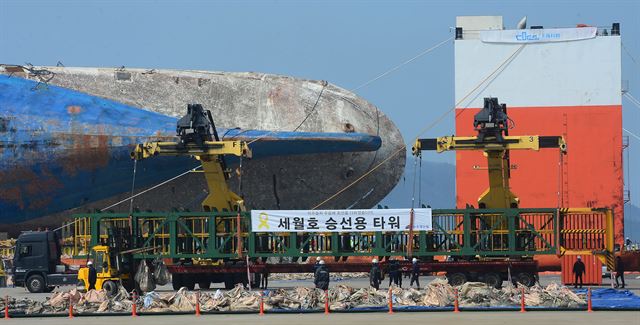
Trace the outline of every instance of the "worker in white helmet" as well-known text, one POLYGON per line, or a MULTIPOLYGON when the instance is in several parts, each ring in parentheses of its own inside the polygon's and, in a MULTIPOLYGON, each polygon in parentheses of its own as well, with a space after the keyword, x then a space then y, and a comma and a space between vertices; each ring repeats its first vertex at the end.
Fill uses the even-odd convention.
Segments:
POLYGON ((377 290, 379 289, 380 284, 382 280, 382 276, 381 271, 378 264, 378 261, 375 257, 372 261, 372 267, 370 271, 369 277, 370 281, 370 285, 377 290))
POLYGON ((315 262, 315 264, 313 268, 314 275, 315 273, 318 268, 320 264, 320 260, 321 262, 322 260, 320 256, 317 256, 315 262))
POLYGON ((95 286, 97 279, 97 272, 91 260, 90 259, 87 263, 88 271, 88 286, 87 291, 96 289, 95 286))
POLYGON ((412 269, 411 274, 410 287, 415 282, 418 289, 420 288, 419 279, 420 273, 420 269, 417 258, 413 258, 412 261, 412 269))
POLYGON ((318 267, 315 272, 314 277, 314 283, 316 287, 322 290, 328 290, 330 278, 329 277, 329 272, 326 266, 325 265, 325 261, 321 259, 318 263, 318 267))

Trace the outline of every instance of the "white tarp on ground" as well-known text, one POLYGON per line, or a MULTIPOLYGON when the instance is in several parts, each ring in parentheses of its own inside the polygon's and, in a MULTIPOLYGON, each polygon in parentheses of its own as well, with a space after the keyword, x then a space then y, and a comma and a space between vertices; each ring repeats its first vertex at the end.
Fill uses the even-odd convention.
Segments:
MULTIPOLYGON (((252 232, 361 232, 384 231, 401 231, 409 229, 411 219, 410 215, 411 209, 351 209, 347 210, 251 210, 252 232)), ((414 209, 413 230, 418 231, 425 231, 432 230, 432 210, 427 208, 414 209)))
POLYGON ((493 43, 530 43, 553 42, 573 41, 594 38, 596 35, 597 27, 584 27, 582 28, 570 28, 548 29, 530 29, 508 30, 488 30, 480 32, 480 38, 482 42, 493 43))

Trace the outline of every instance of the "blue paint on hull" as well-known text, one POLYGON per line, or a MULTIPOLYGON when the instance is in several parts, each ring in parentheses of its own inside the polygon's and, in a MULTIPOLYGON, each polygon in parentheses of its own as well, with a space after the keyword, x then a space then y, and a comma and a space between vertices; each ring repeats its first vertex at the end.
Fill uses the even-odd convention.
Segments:
MULTIPOLYGON (((39 84, 31 80, 0 75, 0 223, 14 223, 65 210, 131 190, 132 163, 128 154, 134 144, 157 139, 171 139, 175 133, 176 118, 167 116, 99 97, 61 87, 39 84)), ((331 133, 279 132, 259 130, 220 129, 219 133, 226 139, 250 140, 261 139, 250 145, 255 159, 272 156, 319 153, 366 151, 375 151, 381 146, 380 137, 357 133, 331 133)), ((150 186, 199 165, 194 159, 186 157, 159 157, 144 162, 144 170, 138 172, 136 183, 139 188, 150 186)))

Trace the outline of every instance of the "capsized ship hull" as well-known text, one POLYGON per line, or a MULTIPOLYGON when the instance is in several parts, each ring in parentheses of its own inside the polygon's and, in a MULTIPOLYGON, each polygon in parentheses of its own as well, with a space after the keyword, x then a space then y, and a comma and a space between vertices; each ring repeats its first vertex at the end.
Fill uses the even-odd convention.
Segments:
MULTIPOLYGON (((243 162, 242 187, 234 177, 231 185, 245 196, 249 207, 293 209, 311 208, 352 182, 403 144, 403 139, 394 124, 376 107, 346 90, 324 82, 261 74, 158 70, 3 66, 0 72, 0 224, 17 223, 48 216, 65 215, 70 208, 79 211, 105 207, 129 195, 132 184, 133 164, 128 154, 133 144, 151 139, 170 138, 174 135, 176 118, 184 114, 187 103, 200 103, 211 110, 220 133, 226 138, 253 140, 254 159, 243 162)), ((396 184, 404 168, 404 152, 322 207, 326 208, 371 207, 384 197, 396 184)), ((202 174, 188 174, 136 198, 134 208, 157 210, 179 208, 197 210, 206 190, 202 174)), ((139 162, 136 177, 136 192, 170 178, 198 165, 195 160, 182 157, 159 157, 139 162)), ((129 202, 115 206, 113 210, 129 210, 129 202)), ((47 224, 47 219, 36 219, 36 224, 47 224)))

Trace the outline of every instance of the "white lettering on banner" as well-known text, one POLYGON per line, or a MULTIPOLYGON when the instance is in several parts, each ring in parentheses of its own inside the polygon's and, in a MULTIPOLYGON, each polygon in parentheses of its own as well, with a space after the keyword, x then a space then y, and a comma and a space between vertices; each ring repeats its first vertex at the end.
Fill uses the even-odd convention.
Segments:
POLYGON ((581 40, 593 38, 596 36, 597 28, 595 27, 584 27, 582 28, 571 28, 549 29, 503 30, 488 30, 480 32, 480 38, 482 42, 493 43, 530 43, 553 42, 557 42, 581 40))
MULTIPOLYGON (((384 231, 401 231, 409 229, 411 220, 410 214, 411 209, 369 209, 367 210, 251 210, 251 216, 252 232, 361 232, 384 231)), ((432 210, 427 208, 414 209, 413 227, 414 231, 423 231, 432 230, 432 210)))

